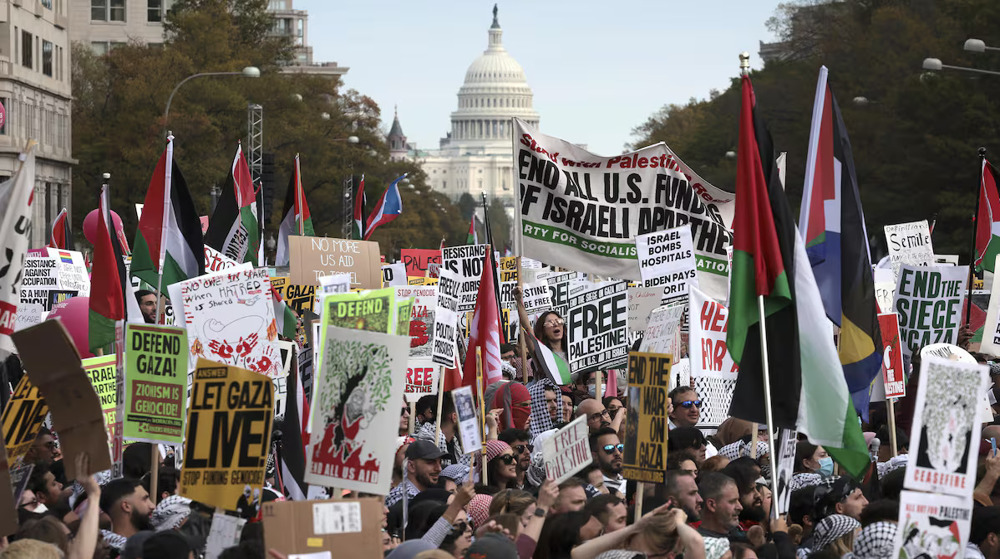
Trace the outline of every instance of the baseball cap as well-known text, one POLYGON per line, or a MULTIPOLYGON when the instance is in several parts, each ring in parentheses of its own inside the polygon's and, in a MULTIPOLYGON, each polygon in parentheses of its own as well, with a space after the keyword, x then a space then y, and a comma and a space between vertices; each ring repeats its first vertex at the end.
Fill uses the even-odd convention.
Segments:
POLYGON ((424 440, 417 440, 408 447, 405 454, 406 458, 410 460, 419 459, 424 459, 431 460, 441 458, 447 454, 430 441, 424 440))

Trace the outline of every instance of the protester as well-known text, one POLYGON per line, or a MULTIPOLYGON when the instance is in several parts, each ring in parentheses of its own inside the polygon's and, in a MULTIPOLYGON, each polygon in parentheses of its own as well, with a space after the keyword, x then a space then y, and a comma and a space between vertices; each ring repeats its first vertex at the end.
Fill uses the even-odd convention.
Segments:
POLYGON ((700 520, 703 506, 703 498, 699 491, 699 487, 695 480, 694 474, 683 470, 668 470, 666 474, 666 496, 684 511, 689 521, 694 522, 700 520))
POLYGON ((625 495, 625 479, 622 475, 622 462, 624 446, 619 440, 617 432, 609 427, 592 432, 589 438, 590 446, 594 462, 598 465, 603 477, 603 485, 620 497, 625 495))
POLYGON ((436 418, 438 395, 425 395, 418 399, 415 406, 415 410, 416 414, 415 419, 415 432, 420 429, 425 424, 433 424, 436 418))
POLYGON ((700 421, 700 409, 702 405, 702 401, 698 396, 697 392, 691 387, 682 385, 674 389, 668 394, 673 406, 673 412, 669 415, 672 427, 694 427, 700 421))
POLYGON ((730 533, 739 526, 739 516, 742 511, 742 507, 739 490, 735 481, 723 473, 713 472, 703 475, 698 484, 700 495, 702 499, 701 525, 698 529, 699 534, 707 538, 728 539, 730 533))
POLYGON ((148 493, 137 479, 121 478, 110 481, 104 488, 100 500, 100 508, 111 520, 111 530, 102 530, 101 533, 108 545, 119 552, 123 549, 126 540, 138 532, 152 529, 150 518, 154 507, 150 501, 148 493))
POLYGON ((510 445, 500 440, 491 440, 486 442, 485 454, 487 462, 487 486, 497 490, 509 488, 515 488, 518 479, 517 472, 518 459, 510 445))
POLYGON ((558 486, 558 496, 550 512, 556 514, 582 510, 585 506, 587 498, 582 482, 576 478, 569 478, 558 486))
POLYGON ((576 417, 587 416, 587 424, 591 434, 592 434, 604 428, 612 428, 612 424, 609 414, 602 403, 598 400, 591 397, 581 401, 576 410, 576 417))
POLYGON ((389 492, 385 499, 385 506, 390 507, 403 498, 403 491, 410 497, 436 484, 441 470, 441 458, 446 453, 427 440, 419 440, 411 443, 406 452, 406 478, 398 485, 389 492))
POLYGON ((135 292, 135 296, 144 319, 147 324, 155 324, 155 317, 157 310, 157 295, 152 291, 143 289, 135 292))
MULTIPOLYGON (((467 468, 471 467, 471 455, 465 453, 461 443, 461 439, 458 435, 458 418, 455 408, 453 399, 446 396, 442 402, 441 415, 439 419, 439 425, 440 431, 437 436, 437 446, 443 453, 441 460, 442 465, 461 464, 467 468)), ((425 423, 415 434, 415 438, 433 442, 438 427, 433 423, 425 423)))
POLYGON ((401 411, 399 423, 398 436, 406 436, 410 434, 410 409, 404 401, 401 407, 401 411))
POLYGON ((600 521, 602 525, 602 533, 606 534, 620 530, 625 528, 627 524, 627 515, 628 511, 624 500, 615 495, 603 494, 589 500, 585 508, 585 510, 600 521))
POLYGON ((572 394, 572 393, 564 389, 561 394, 562 417, 564 422, 567 422, 575 417, 574 412, 576 406, 575 399, 572 394))
POLYGON ((522 429, 510 428, 502 431, 498 436, 498 440, 507 443, 512 449, 517 460, 516 464, 517 472, 516 488, 521 489, 532 488, 532 483, 526 479, 527 471, 531 461, 531 454, 535 447, 530 443, 531 437, 529 433, 522 429))

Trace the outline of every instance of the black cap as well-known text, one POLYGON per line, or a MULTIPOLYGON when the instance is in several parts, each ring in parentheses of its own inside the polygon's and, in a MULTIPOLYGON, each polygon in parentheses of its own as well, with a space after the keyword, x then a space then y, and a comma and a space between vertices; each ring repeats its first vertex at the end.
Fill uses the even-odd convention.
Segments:
POLYGON ((448 454, 429 441, 421 439, 410 444, 406 451, 405 456, 408 460, 421 459, 425 459, 429 460, 438 459, 448 454))

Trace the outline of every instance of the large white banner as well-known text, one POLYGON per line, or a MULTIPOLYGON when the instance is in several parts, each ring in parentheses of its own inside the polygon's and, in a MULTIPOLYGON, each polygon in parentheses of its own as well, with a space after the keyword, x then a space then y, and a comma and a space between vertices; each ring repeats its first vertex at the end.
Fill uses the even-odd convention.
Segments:
POLYGON ((635 243, 637 235, 688 225, 692 234, 702 288, 714 298, 725 299, 728 280, 727 247, 733 242, 731 232, 735 195, 710 185, 690 169, 663 143, 612 157, 598 156, 564 140, 542 134, 522 121, 515 119, 513 144, 515 171, 519 184, 519 205, 515 214, 518 230, 519 254, 553 265, 603 276, 635 280, 641 279, 635 243))

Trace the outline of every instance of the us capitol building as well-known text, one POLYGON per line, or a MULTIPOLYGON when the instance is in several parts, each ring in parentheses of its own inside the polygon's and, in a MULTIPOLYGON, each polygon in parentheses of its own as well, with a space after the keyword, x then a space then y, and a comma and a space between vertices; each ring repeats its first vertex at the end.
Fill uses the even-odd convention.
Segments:
POLYGON ((517 193, 512 173, 513 159, 511 119, 517 117, 533 126, 538 126, 539 116, 532 106, 533 95, 520 64, 509 55, 502 43, 502 32, 494 5, 492 26, 488 29, 488 48, 470 64, 466 73, 464 83, 458 92, 458 107, 451 115, 450 132, 440 140, 440 148, 436 150, 419 150, 407 143, 397 113, 386 140, 390 148, 390 157, 395 160, 408 159, 418 162, 427 175, 431 188, 456 200, 464 193, 470 193, 478 203, 482 191, 490 199, 501 198, 513 201, 517 193))

